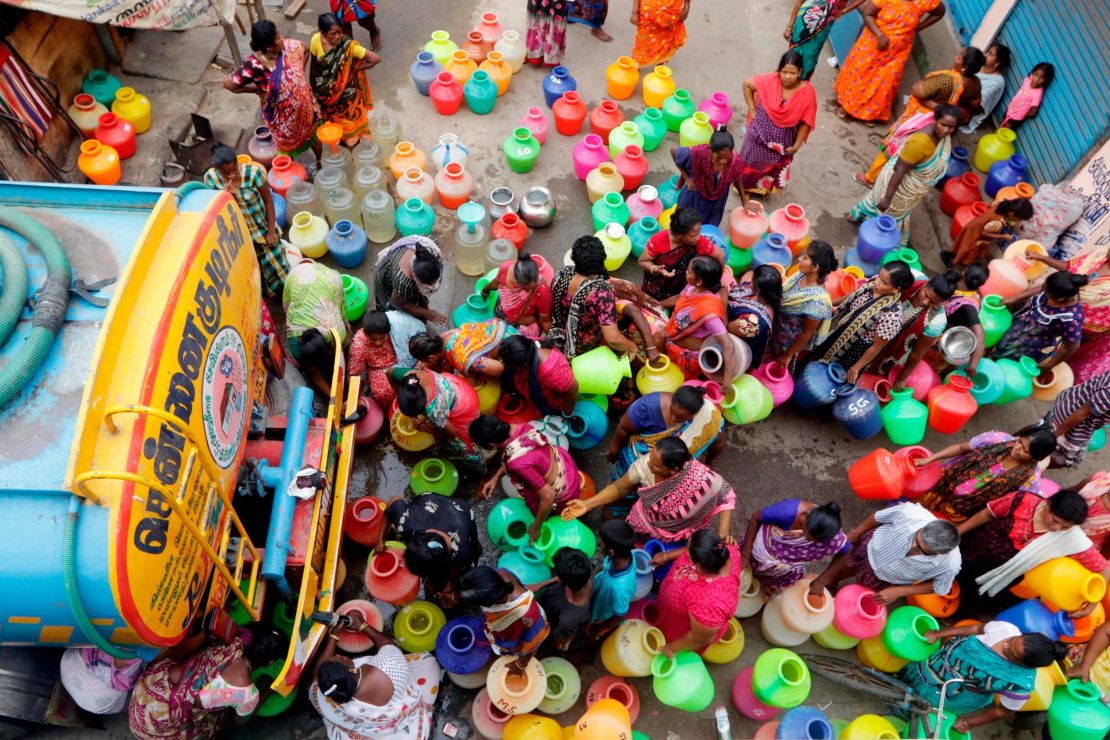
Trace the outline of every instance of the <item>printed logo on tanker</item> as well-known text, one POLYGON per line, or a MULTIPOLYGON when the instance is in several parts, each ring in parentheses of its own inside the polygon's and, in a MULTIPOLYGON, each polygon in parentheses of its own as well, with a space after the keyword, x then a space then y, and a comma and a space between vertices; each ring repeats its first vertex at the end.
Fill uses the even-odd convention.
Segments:
MULTIPOLYGON (((246 228, 232 201, 217 216, 196 261, 186 265, 166 347, 161 353, 151 403, 160 406, 192 429, 194 439, 204 439, 208 447, 197 451, 198 457, 207 453, 223 480, 208 481, 198 460, 188 474, 183 502, 189 518, 201 527, 207 522, 209 542, 216 548, 224 512, 217 496, 208 492, 209 482, 232 489, 235 471, 229 469, 238 455, 249 416, 250 392, 248 377, 257 344, 260 304, 256 262, 248 245, 246 228)), ((185 628, 201 598, 207 572, 204 552, 177 518, 161 493, 147 489, 145 506, 132 521, 129 586, 144 622, 150 627, 185 628), (158 556, 160 567, 142 566, 140 556, 158 556)), ((154 477, 170 491, 179 492, 188 452, 185 437, 172 427, 159 422, 156 432, 145 439, 142 452, 154 477)))

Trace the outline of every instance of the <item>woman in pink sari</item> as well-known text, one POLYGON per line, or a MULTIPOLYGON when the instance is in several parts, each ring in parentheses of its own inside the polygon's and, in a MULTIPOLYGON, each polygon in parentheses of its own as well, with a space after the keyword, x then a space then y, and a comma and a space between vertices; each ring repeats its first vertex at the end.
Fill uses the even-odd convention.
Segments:
POLYGON ((743 165, 743 188, 749 192, 765 195, 787 188, 790 180, 790 170, 793 158, 805 142, 814 127, 817 109, 816 94, 811 84, 802 77, 803 61, 798 51, 788 51, 781 57, 777 71, 755 76, 744 82, 744 93, 748 106, 748 128, 740 154, 743 165))
POLYGON ((558 348, 544 346, 532 339, 519 335, 504 339, 500 346, 500 356, 505 368, 502 384, 504 392, 517 394, 534 406, 540 416, 572 413, 578 398, 578 385, 569 362, 558 348))
POLYGON ((731 485, 706 465, 692 458, 685 442, 680 437, 668 437, 657 442, 653 450, 636 461, 623 476, 586 501, 572 501, 564 507, 562 517, 568 521, 582 516, 591 510, 610 505, 631 494, 635 494, 636 500, 627 516, 627 523, 644 539, 653 538, 666 542, 686 541, 694 532, 711 527, 715 516, 717 533, 729 544, 736 542, 729 534, 732 511, 735 507, 735 493, 731 485))
POLYGON ((538 539, 543 524, 549 516, 560 514, 570 502, 577 499, 580 492, 581 482, 576 465, 568 450, 551 442, 540 431, 529 424, 509 424, 494 416, 482 415, 470 426, 469 431, 478 446, 499 452, 490 466, 490 471, 479 486, 477 494, 478 499, 488 499, 504 474, 535 516, 528 535, 533 543, 538 539))
POLYGON ((703 340, 714 336, 723 350, 723 372, 726 377, 734 377, 733 371, 737 359, 734 354, 733 343, 728 338, 726 307, 721 296, 723 269, 720 263, 711 257, 697 256, 690 263, 687 269, 687 285, 678 296, 664 301, 663 305, 673 305, 673 311, 667 327, 667 355, 685 374, 687 378, 694 379, 701 377, 702 372, 698 359, 703 340))
POLYGON ((232 92, 256 94, 260 97, 262 114, 280 152, 295 157, 311 148, 319 156, 321 149, 315 133, 321 117, 319 105, 305 74, 309 56, 307 47, 302 41, 282 38, 273 22, 265 20, 252 24, 250 45, 254 53, 245 59, 243 65, 224 80, 224 88, 232 92))
POLYGON ((550 284, 554 274, 549 265, 544 264, 548 274, 541 273, 540 263, 527 253, 521 253, 517 259, 504 261, 498 270, 496 285, 491 281, 482 288, 482 296, 488 296, 494 289, 499 293, 494 315, 516 327, 524 336, 538 339, 550 330, 551 324, 552 296, 550 284))

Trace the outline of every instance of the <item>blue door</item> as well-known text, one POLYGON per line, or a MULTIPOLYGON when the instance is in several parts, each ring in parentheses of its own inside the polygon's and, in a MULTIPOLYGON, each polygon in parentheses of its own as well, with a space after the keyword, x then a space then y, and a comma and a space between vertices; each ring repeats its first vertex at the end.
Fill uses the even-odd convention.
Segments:
POLYGON ((959 36, 965 44, 969 42, 972 36, 979 26, 981 21, 992 4, 993 0, 947 0, 946 4, 948 15, 959 36))
POLYGON ((1107 93, 1106 73, 1110 68, 1110 4, 1105 0, 1019 0, 1000 31, 998 39, 1012 50, 1012 64, 1006 75, 1006 91, 994 114, 995 121, 1001 122, 1007 106, 1035 64, 1046 60, 1055 66, 1055 80, 1046 91, 1039 114, 1018 130, 1017 149, 1030 161, 1034 183, 1057 182, 1069 175, 1091 149, 1110 129, 1110 97, 1107 93))

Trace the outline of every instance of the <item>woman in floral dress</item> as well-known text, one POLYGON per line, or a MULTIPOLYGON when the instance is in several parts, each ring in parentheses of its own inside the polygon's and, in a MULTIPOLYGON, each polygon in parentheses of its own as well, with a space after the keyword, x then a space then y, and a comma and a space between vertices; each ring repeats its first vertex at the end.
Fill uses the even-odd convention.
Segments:
POLYGON ((526 63, 550 67, 562 64, 565 52, 567 23, 571 0, 528 0, 527 7, 528 26, 525 39, 526 49, 526 63))
POLYGON ((788 51, 781 58, 776 72, 758 75, 745 81, 744 93, 748 106, 748 128, 740 154, 743 165, 743 187, 748 192, 766 195, 786 188, 789 183, 792 160, 814 127, 817 109, 815 92, 811 84, 802 78, 803 60, 797 51, 788 51))

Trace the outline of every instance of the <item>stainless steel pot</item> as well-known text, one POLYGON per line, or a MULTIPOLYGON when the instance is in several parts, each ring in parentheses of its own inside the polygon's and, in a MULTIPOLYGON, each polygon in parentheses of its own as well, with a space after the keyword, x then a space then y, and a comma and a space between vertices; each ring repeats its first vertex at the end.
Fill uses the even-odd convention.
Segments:
POLYGON ((966 327, 959 326, 950 328, 943 333, 938 341, 938 348, 945 361, 956 366, 966 365, 977 348, 978 341, 974 333, 966 327))
POLYGON ((520 203, 519 214, 522 220, 529 226, 533 228, 542 228, 548 226, 553 222, 556 212, 556 206, 552 194, 546 187, 538 186, 533 186, 526 191, 520 203))
POLYGON ((489 205, 487 209, 491 221, 495 222, 502 216, 508 213, 517 213, 519 209, 518 199, 511 189, 506 187, 497 187, 489 194, 489 205))

